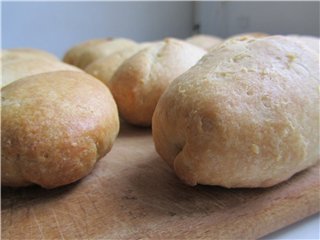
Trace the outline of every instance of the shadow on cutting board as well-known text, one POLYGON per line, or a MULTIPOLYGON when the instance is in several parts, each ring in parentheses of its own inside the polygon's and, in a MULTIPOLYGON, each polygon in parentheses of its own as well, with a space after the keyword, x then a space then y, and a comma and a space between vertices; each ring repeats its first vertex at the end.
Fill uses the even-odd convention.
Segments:
POLYGON ((1 209, 3 210, 8 209, 14 207, 18 208, 20 204, 24 207, 30 205, 30 206, 35 205, 39 202, 44 203, 42 202, 49 201, 53 201, 56 199, 61 198, 66 195, 73 191, 81 180, 71 183, 71 184, 53 189, 45 189, 39 186, 35 185, 24 187, 17 188, 7 187, 1 187, 1 209))
POLYGON ((198 185, 194 187, 188 186, 183 183, 177 178, 172 170, 158 157, 156 157, 137 165, 140 171, 133 171, 128 175, 126 184, 128 184, 123 199, 127 200, 128 204, 136 205, 143 205, 146 207, 145 211, 150 215, 172 215, 187 216, 195 214, 208 214, 220 212, 231 209, 249 201, 253 201, 257 198, 268 192, 273 191, 273 188, 264 189, 260 188, 250 189, 246 188, 240 189, 228 189, 223 187, 198 185))
POLYGON ((120 128, 118 137, 136 137, 150 135, 152 134, 151 127, 143 127, 132 125, 126 122, 122 119, 120 119, 120 128))

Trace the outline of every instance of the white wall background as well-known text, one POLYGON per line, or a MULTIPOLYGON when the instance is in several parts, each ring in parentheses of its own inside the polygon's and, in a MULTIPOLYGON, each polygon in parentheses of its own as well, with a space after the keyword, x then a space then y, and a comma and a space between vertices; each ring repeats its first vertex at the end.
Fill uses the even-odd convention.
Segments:
POLYGON ((245 32, 265 32, 271 34, 295 34, 319 36, 319 14, 320 2, 308 2, 304 1, 298 2, 272 2, 198 2, 195 9, 196 20, 201 26, 200 31, 204 33, 227 37, 234 34, 245 32))
POLYGON ((44 49, 61 57, 70 46, 88 39, 111 36, 116 37, 127 37, 139 41, 157 40, 168 36, 184 38, 192 34, 193 22, 200 23, 202 33, 211 34, 226 37, 235 33, 258 31, 274 34, 299 34, 319 36, 319 2, 73 2, 3 2, 2 7, 2 48, 25 47, 31 47, 44 49))
POLYGON ((33 47, 47 50, 61 57, 69 47, 75 44, 88 39, 111 36, 116 37, 125 37, 133 39, 137 41, 158 40, 168 36, 184 38, 190 35, 192 30, 192 2, 68 2, 3 2, 2 7, 2 48, 25 47, 33 47))

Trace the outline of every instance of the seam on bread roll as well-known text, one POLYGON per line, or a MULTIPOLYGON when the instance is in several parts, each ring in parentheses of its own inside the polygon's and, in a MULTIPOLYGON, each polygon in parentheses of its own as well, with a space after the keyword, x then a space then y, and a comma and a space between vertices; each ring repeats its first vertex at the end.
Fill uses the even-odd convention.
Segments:
POLYGON ((122 50, 120 50, 110 55, 105 57, 99 58, 95 61, 87 66, 84 70, 88 73, 94 76, 101 81, 106 85, 109 87, 110 83, 111 80, 116 71, 122 64, 125 60, 131 57, 148 46, 152 43, 143 43, 133 47, 129 47, 122 50))
POLYGON ((110 55, 114 53, 127 47, 131 47, 136 46, 136 43, 131 40, 127 39, 113 39, 115 40, 105 42, 89 47, 83 51, 83 52, 79 57, 75 63, 75 65, 83 69, 96 60, 102 57, 110 55))
POLYGON ((159 98, 165 89, 174 78, 188 69, 200 59, 206 52, 203 50, 190 44, 174 39, 165 39, 164 41, 152 44, 148 47, 123 62, 111 79, 110 84, 110 89, 118 105, 121 116, 130 123, 142 126, 150 126, 153 112, 159 98))

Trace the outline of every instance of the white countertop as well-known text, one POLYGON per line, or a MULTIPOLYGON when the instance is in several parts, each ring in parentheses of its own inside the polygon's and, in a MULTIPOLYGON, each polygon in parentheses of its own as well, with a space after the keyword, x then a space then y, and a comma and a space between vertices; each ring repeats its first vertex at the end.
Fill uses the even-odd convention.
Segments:
POLYGON ((313 215, 303 220, 284 228, 277 231, 266 236, 262 238, 262 240, 287 239, 291 239, 289 240, 298 239, 320 239, 320 213, 313 215))

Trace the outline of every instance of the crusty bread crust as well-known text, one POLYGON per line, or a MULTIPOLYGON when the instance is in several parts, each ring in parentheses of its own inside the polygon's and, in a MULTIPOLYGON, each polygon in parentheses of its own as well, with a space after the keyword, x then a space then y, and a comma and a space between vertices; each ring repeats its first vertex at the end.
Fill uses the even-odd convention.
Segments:
POLYGON ((319 55, 298 42, 286 37, 274 36, 262 38, 237 38, 226 41, 210 52, 188 71, 173 81, 159 100, 153 118, 152 127, 154 140, 157 151, 183 181, 190 185, 202 184, 217 185, 228 187, 269 187, 290 178, 294 174, 319 162, 319 55))

